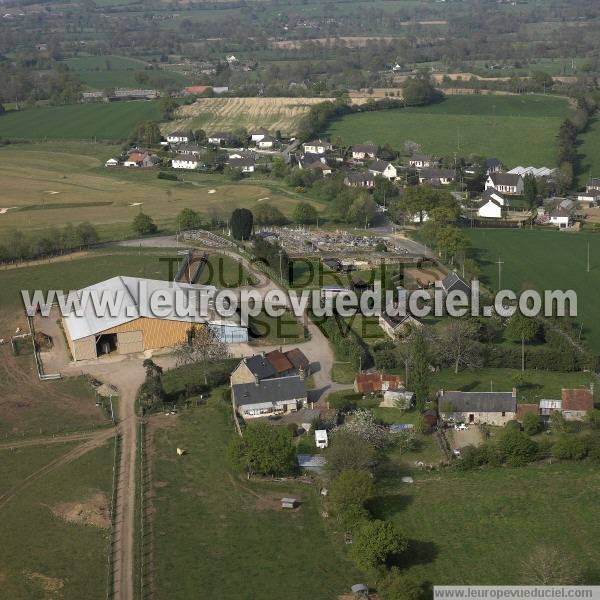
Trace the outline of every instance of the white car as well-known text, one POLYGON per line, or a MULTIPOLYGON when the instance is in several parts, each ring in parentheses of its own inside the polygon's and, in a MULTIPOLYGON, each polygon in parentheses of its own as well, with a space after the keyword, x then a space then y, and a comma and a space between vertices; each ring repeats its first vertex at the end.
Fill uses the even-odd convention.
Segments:
POLYGON ((455 430, 459 431, 463 431, 468 430, 468 426, 465 423, 455 424, 455 430))

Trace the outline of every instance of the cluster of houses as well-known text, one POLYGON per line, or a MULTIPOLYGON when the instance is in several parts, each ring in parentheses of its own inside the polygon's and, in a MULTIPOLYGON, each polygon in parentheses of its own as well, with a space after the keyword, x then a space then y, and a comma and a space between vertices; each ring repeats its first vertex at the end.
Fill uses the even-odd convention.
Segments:
POLYGON ((131 148, 127 153, 125 157, 108 159, 105 163, 105 167, 118 167, 122 166, 128 168, 149 168, 159 166, 162 162, 161 158, 154 152, 152 150, 136 148, 131 148))

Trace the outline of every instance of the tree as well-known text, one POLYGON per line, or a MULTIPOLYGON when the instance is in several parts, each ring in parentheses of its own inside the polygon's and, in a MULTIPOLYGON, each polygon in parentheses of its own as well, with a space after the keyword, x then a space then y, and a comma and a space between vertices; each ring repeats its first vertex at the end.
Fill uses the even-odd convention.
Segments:
POLYGON ((145 145, 150 145, 157 144, 161 141, 162 135, 158 123, 154 121, 146 121, 138 125, 134 131, 132 138, 133 140, 145 145))
POLYGON ((288 429, 272 427, 263 422, 255 425, 250 425, 245 429, 243 437, 233 436, 229 446, 229 457, 235 465, 246 470, 249 477, 253 474, 274 475, 284 475, 292 473, 295 469, 296 465, 295 448, 292 441, 292 437, 288 429))
POLYGON ((554 432, 560 433, 564 433, 568 431, 569 427, 568 423, 564 417, 561 412, 555 410, 550 413, 549 419, 550 429, 554 432))
POLYGON ((407 357, 409 368, 409 380, 407 383, 416 396, 417 407, 422 410, 429 398, 430 388, 429 390, 430 371, 429 366, 430 362, 429 355, 429 351, 424 333, 421 329, 416 329, 410 338, 409 343, 410 350, 407 357))
POLYGON ((80 247, 85 247, 97 242, 99 238, 96 228, 90 223, 86 221, 86 222, 79 223, 75 229, 75 233, 77 241, 80 247))
POLYGON ((230 223, 231 233, 235 240, 247 240, 251 237, 253 226, 253 215, 250 210, 243 208, 238 208, 233 211, 231 216, 230 223))
POLYGON ((262 225, 282 225, 287 224, 288 220, 279 208, 268 203, 261 203, 254 209, 254 218, 257 224, 262 225))
POLYGON ((310 204, 306 202, 301 202, 294 208, 293 218, 296 223, 303 224, 311 224, 316 223, 318 216, 316 209, 310 204))
POLYGON ((442 228, 439 232, 437 238, 437 246, 439 251, 451 259, 452 263, 459 253, 464 255, 465 250, 469 247, 470 243, 467 237, 461 230, 454 226, 449 225, 442 228))
POLYGON ((523 427, 524 431, 527 435, 532 436, 538 433, 540 428, 540 424, 538 414, 528 413, 523 417, 523 427))
POLYGON ((364 409, 358 409, 352 414, 352 418, 348 420, 342 425, 337 428, 336 431, 350 432, 365 443, 369 444, 376 449, 382 449, 389 445, 393 440, 394 435, 390 432, 389 428, 378 423, 374 415, 370 410, 364 409))
POLYGON ((424 74, 420 74, 415 77, 408 77, 402 85, 402 93, 405 104, 409 106, 422 106, 430 104, 436 100, 440 95, 434 88, 428 75, 424 74))
POLYGON ((176 222, 178 230, 182 231, 194 229, 197 229, 201 227, 201 218, 199 214, 195 211, 189 208, 184 208, 177 216, 176 222))
POLYGON ((376 463, 376 451, 371 445, 362 441, 356 434, 343 430, 338 430, 333 432, 329 445, 325 452, 325 456, 327 460, 327 468, 333 476, 338 475, 347 470, 370 470, 376 463))
POLYGON ((398 531, 394 523, 380 520, 373 520, 363 524, 354 537, 351 553, 354 560, 359 567, 366 570, 370 570, 386 564, 394 557, 406 551, 408 547, 408 539, 398 531))
POLYGON ((368 471, 360 470, 345 470, 336 478, 331 486, 329 497, 332 504, 337 512, 341 512, 350 505, 357 505, 364 508, 365 503, 374 496, 375 490, 372 476, 368 471))
POLYGON ((457 374, 461 366, 468 367, 475 367, 481 365, 481 358, 480 345, 475 340, 477 326, 472 321, 454 318, 444 325, 438 339, 438 350, 442 359, 454 365, 454 372, 457 374))
POLYGON ((137 399, 141 407, 144 412, 157 409, 165 401, 165 394, 162 379, 163 372, 162 368, 155 363, 150 359, 146 359, 143 363, 146 373, 145 381, 138 390, 137 399))
POLYGON ((536 178, 531 174, 527 174, 524 179, 524 196, 527 201, 530 208, 534 208, 537 204, 537 194, 538 196, 537 182, 536 178))
POLYGON ((524 585, 576 585, 581 583, 582 577, 578 561, 563 550, 556 547, 544 544, 535 548, 528 558, 523 562, 521 570, 521 580, 524 585))
POLYGON ((151 217, 142 212, 139 212, 134 219, 132 224, 132 228, 135 233, 142 236, 151 234, 157 232, 157 227, 151 217))
POLYGON ((562 434, 552 447, 551 452, 552 457, 563 460, 581 460, 586 456, 587 450, 585 440, 571 434, 562 434))
POLYGON ((535 339, 539 330, 539 324, 535 318, 528 317, 517 311, 509 320, 506 330, 507 337, 514 341, 521 341, 522 357, 521 363, 522 371, 525 371, 525 343, 535 339))
POLYGON ((239 181, 243 179, 244 175, 241 169, 237 168, 227 165, 223 170, 223 175, 228 179, 232 181, 239 181))
POLYGON ((209 326, 203 325, 195 325, 190 328, 187 341, 181 344, 174 349, 174 353, 177 366, 181 366, 195 363, 202 364, 209 362, 215 362, 224 360, 230 356, 228 345, 220 339, 214 331, 209 326))
POLYGON ((174 113, 179 106, 177 102, 169 96, 164 96, 159 102, 159 109, 162 114, 163 120, 168 121, 172 119, 174 113))
POLYGON ((537 456, 538 447, 536 443, 524 433, 516 429, 505 429, 500 436, 498 442, 499 449, 503 452, 507 459, 508 464, 512 466, 522 466, 532 461, 537 456))

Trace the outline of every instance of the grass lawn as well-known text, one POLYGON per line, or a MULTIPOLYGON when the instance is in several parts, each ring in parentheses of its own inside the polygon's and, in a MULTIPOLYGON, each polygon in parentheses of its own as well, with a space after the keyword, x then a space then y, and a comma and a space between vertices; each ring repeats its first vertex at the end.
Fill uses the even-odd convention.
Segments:
POLYGON ((537 546, 544 543, 554 545, 576 556, 578 563, 592 581, 596 583, 600 562, 600 523, 596 517, 600 507, 600 497, 597 492, 600 481, 600 473, 595 465, 584 462, 510 468, 494 468, 466 473, 447 472, 415 475, 415 484, 399 486, 396 476, 380 481, 381 496, 374 502, 372 509, 376 517, 393 520, 412 541, 403 565, 407 573, 429 584, 521 584, 520 574, 521 564, 537 546))
MULTIPOLYGON (((47 474, 19 492, 1 509, 0 534, 7 545, 7 550, 0 555, 1 597, 9 598, 81 600, 83 598, 100 600, 106 597, 106 560, 108 529, 89 524, 69 523, 61 515, 79 503, 89 504, 90 500, 98 494, 103 494, 108 507, 112 484, 113 444, 109 443, 92 451, 73 462, 47 474)), ((50 446, 46 448, 31 448, 14 452, 1 451, 2 471, 7 471, 14 481, 22 479, 57 457, 59 447, 50 446)), ((61 452, 66 452, 70 446, 60 445, 61 452)))
POLYGON ((177 419, 177 426, 157 431, 154 436, 155 521, 154 528, 156 595, 174 600, 193 598, 201 589, 203 596, 223 600, 245 598, 260 600, 288 597, 297 600, 330 600, 347 591, 361 576, 344 555, 344 543, 336 536, 333 540, 320 514, 320 500, 313 486, 291 482, 279 483, 249 481, 230 470, 226 455, 227 443, 234 431, 226 408, 211 401, 208 405, 185 413, 177 419), (296 511, 285 512, 280 509, 280 499, 285 496, 300 497, 303 505, 296 511), (186 447, 187 453, 183 459, 176 457, 176 446, 186 447))
POLYGON ((332 368, 331 377, 334 382, 342 384, 349 384, 353 383, 356 375, 356 370, 351 363, 347 362, 335 362, 332 368))
POLYGON ((431 106, 360 113, 344 117, 331 125, 326 133, 333 139, 340 137, 349 145, 371 140, 383 145, 387 143, 396 149, 403 150, 406 140, 417 142, 425 152, 443 155, 450 155, 455 152, 461 155, 474 154, 497 157, 510 167, 518 165, 554 166, 556 159, 555 137, 561 123, 569 113, 569 106, 565 100, 549 96, 452 96, 440 103, 431 106))
MULTIPOLYGON (((456 375, 452 369, 444 369, 434 374, 432 378, 431 387, 435 390, 443 389, 447 391, 510 391, 514 386, 514 377, 521 374, 521 370, 509 369, 490 369, 483 369, 459 371, 456 375)), ((561 398, 561 388, 569 388, 588 387, 595 379, 592 374, 580 372, 566 372, 525 370, 525 374, 528 384, 518 390, 518 401, 537 402, 543 398, 561 398)))
POLYGON ((555 231, 480 229, 466 229, 467 233, 483 272, 482 282, 490 288, 498 289, 498 267, 495 261, 500 257, 504 262, 502 269, 502 287, 518 293, 526 289, 547 290, 574 290, 577 294, 577 322, 583 325, 582 339, 596 352, 600 352, 600 322, 597 318, 597 299, 600 293, 600 236, 585 233, 571 234, 555 231), (590 245, 591 271, 586 273, 588 241, 590 245))
POLYGON ((0 136, 4 138, 23 140, 98 140, 121 141, 126 140, 140 122, 147 120, 160 121, 161 115, 156 101, 127 101, 123 102, 83 104, 33 108, 5 113, 0 119, 0 136))
MULTIPOLYGON (((33 235, 53 227, 61 227, 68 222, 75 224, 88 220, 96 226, 102 239, 120 239, 133 237, 132 221, 141 209, 152 217, 160 229, 174 232, 176 215, 184 208, 191 208, 198 212, 207 220, 217 217, 227 219, 235 207, 254 209, 260 199, 268 198, 270 202, 290 218, 297 203, 306 199, 302 196, 273 181, 252 179, 234 183, 219 175, 192 173, 178 174, 184 181, 157 180, 157 169, 144 169, 104 168, 104 161, 121 153, 117 145, 76 142, 13 144, 0 148, 0 185, 2 192, 0 207, 11 209, 5 214, 0 215, 0 243, 8 231, 16 228, 33 235)), ((0 136, 3 136, 2 127, 5 117, 0 117, 0 136)), ((323 210, 324 204, 311 202, 319 210, 323 210)))

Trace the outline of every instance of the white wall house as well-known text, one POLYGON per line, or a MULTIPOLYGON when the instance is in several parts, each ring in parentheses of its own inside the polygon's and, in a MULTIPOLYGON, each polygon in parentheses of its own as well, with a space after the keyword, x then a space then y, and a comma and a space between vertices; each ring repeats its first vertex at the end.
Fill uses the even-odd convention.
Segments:
POLYGON ((269 135, 269 134, 267 130, 263 128, 258 129, 258 130, 251 132, 251 141, 255 143, 262 141, 264 137, 269 135))
POLYGON ((502 205, 497 201, 491 198, 486 199, 488 200, 484 200, 479 204, 477 213, 479 217, 488 218, 496 218, 498 219, 502 217, 502 205))
POLYGON ((304 153, 320 154, 324 154, 328 151, 332 150, 333 146, 328 140, 317 139, 303 144, 303 149, 304 153))
POLYGON ((273 137, 269 135, 265 135, 261 140, 257 141, 256 145, 260 149, 266 150, 267 149, 272 149, 276 141, 273 137))
POLYGON ((387 179, 392 181, 397 178, 397 171, 396 167, 389 162, 376 160, 372 162, 369 166, 369 172, 375 175, 383 176, 387 179))
POLYGON ((572 217, 570 212, 566 211, 559 210, 549 214, 549 223, 555 225, 560 229, 566 228, 570 226, 572 217))
POLYGON ((369 158, 374 159, 376 156, 378 148, 375 144, 359 144, 352 147, 352 158, 356 160, 363 160, 369 158))
POLYGON ((499 192, 509 195, 522 195, 524 190, 524 180, 519 174, 499 173, 491 173, 488 177, 485 183, 485 190, 493 188, 499 192))
POLYGON ((189 141, 189 136, 186 134, 182 132, 174 132, 169 134, 168 134, 166 139, 168 143, 188 143, 189 141))
POLYGON ((172 159, 172 168, 177 169, 182 169, 193 170, 198 168, 199 163, 197 158, 193 155, 178 155, 172 159))

